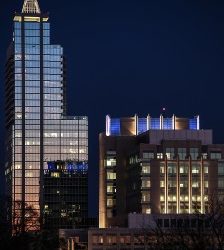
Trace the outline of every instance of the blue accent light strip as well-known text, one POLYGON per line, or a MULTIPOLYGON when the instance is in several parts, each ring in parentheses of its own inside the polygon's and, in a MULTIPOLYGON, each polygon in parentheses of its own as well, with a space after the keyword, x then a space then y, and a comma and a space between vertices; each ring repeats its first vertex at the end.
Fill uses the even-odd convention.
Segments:
POLYGON ((163 129, 166 130, 172 130, 173 128, 173 119, 171 118, 163 118, 163 129))
POLYGON ((197 118, 193 118, 195 119, 190 119, 189 122, 189 126, 190 130, 197 130, 198 129, 197 122, 197 118))
POLYGON ((66 170, 70 173, 79 172, 87 172, 88 170, 88 163, 86 162, 71 162, 57 161, 55 162, 48 162, 48 170, 52 172, 64 170, 66 170))
POLYGON ((160 128, 160 118, 151 118, 150 122, 151 120, 150 128, 152 129, 159 130, 160 128))
POLYGON ((139 134, 143 133, 147 131, 147 118, 138 118, 138 134, 139 134))
POLYGON ((120 119, 111 119, 110 130, 110 134, 113 135, 117 136, 120 135, 120 119))

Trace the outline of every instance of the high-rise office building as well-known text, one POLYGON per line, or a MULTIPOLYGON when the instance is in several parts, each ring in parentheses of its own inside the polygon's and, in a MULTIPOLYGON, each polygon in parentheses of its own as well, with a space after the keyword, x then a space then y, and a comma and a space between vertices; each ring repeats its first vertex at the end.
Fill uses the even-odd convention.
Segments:
POLYGON ((7 53, 7 58, 5 78, 6 80, 5 88, 6 100, 6 161, 5 168, 8 194, 11 198, 11 205, 8 212, 14 228, 18 226, 22 231, 27 230, 35 230, 39 229, 42 220, 43 202, 43 177, 44 169, 48 169, 47 162, 61 160, 88 161, 88 121, 87 117, 66 117, 66 65, 62 46, 51 44, 50 35, 50 26, 48 14, 42 13, 37 0, 25 0, 23 6, 21 13, 16 13, 14 17, 14 24, 13 37, 7 53), (27 213, 32 209, 32 213, 27 216, 27 213))
POLYGON ((224 192, 224 145, 213 144, 212 135, 212 130, 200 130, 199 116, 192 119, 180 118, 174 116, 170 118, 165 118, 162 116, 155 118, 150 117, 140 118, 136 115, 135 117, 121 118, 116 119, 107 116, 106 121, 106 132, 100 135, 100 167, 99 171, 100 175, 99 192, 99 224, 100 228, 118 226, 127 226, 127 218, 129 213, 150 214, 182 214, 205 213, 209 211, 210 202, 212 197, 222 199, 224 192))

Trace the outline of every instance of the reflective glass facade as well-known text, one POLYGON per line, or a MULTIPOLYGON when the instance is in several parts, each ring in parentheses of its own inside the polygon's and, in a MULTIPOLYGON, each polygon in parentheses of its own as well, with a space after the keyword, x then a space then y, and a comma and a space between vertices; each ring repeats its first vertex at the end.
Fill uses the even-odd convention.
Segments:
POLYGON ((87 117, 66 117, 66 103, 65 60, 63 54, 63 48, 59 45, 54 45, 50 44, 50 24, 48 21, 48 16, 40 14, 17 14, 14 19, 14 32, 13 41, 8 51, 6 70, 6 106, 7 150, 6 171, 8 192, 12 198, 12 209, 11 213, 13 224, 16 216, 20 218, 23 230, 35 230, 39 227, 41 215, 43 176, 43 170, 47 168, 47 161, 65 160, 88 161, 88 122, 87 117), (26 207, 30 207, 36 211, 35 228, 27 224, 33 224, 33 221, 24 223, 26 215, 26 207), (15 204, 19 201, 21 205, 18 210, 15 204))
POLYGON ((48 169, 44 171, 44 180, 43 205, 44 203, 43 218, 44 222, 43 224, 43 228, 51 231, 53 230, 66 229, 79 228, 83 228, 88 227, 88 166, 87 162, 59 161, 55 162, 48 162, 48 169))

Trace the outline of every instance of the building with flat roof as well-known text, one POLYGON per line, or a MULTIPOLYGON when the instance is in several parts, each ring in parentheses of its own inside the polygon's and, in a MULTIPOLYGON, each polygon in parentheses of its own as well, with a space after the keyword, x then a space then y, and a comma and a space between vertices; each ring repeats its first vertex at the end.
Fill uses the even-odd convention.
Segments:
POLYGON ((212 134, 212 130, 201 130, 199 116, 191 119, 175 117, 166 118, 161 115, 160 118, 152 118, 149 116, 140 119, 137 115, 133 117, 115 119, 108 116, 106 118, 106 131, 100 134, 99 141, 100 146, 99 179, 99 224, 100 228, 114 227, 118 226, 123 227, 127 226, 128 216, 129 213, 155 214, 178 214, 207 213, 209 210, 210 197, 223 198, 224 190, 224 145, 213 144, 212 134))

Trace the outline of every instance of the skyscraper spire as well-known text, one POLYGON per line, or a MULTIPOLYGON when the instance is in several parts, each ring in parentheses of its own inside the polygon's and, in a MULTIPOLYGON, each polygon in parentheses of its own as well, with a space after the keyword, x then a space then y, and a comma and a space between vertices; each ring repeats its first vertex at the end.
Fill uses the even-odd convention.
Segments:
POLYGON ((41 13, 39 5, 37 0, 24 0, 23 9, 22 8, 22 13, 26 13, 39 14, 41 13))

